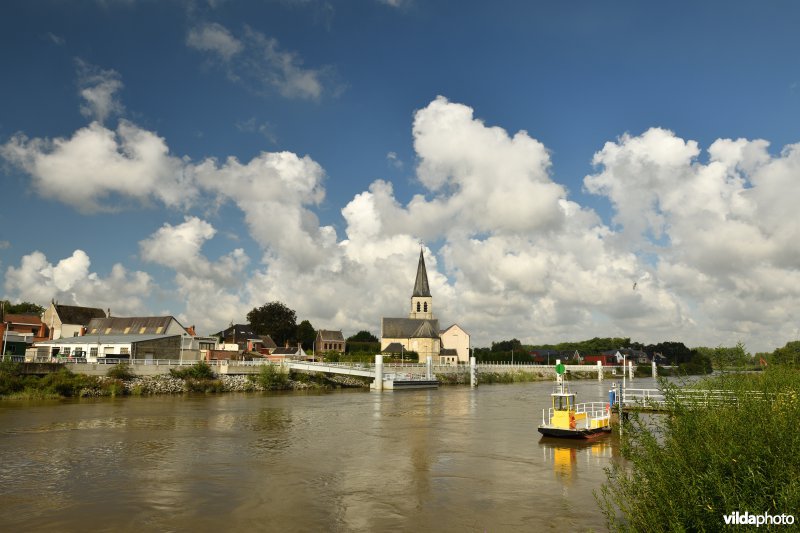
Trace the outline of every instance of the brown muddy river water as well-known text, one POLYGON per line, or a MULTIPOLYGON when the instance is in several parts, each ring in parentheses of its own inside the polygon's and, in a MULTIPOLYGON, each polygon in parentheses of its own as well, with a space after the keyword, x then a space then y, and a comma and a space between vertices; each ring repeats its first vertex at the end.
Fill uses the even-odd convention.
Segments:
MULTIPOLYGON (((36 402, 0 401, 0 528, 5 531, 470 531, 606 530, 592 493, 605 481, 604 469, 618 452, 614 435, 588 445, 541 438, 536 428, 549 401, 551 382, 445 388, 436 390, 383 392, 353 391, 302 393, 198 395, 36 402)), ((606 401, 612 380, 572 382, 580 401, 606 401)), ((654 387, 652 379, 635 379, 635 387, 654 387)))

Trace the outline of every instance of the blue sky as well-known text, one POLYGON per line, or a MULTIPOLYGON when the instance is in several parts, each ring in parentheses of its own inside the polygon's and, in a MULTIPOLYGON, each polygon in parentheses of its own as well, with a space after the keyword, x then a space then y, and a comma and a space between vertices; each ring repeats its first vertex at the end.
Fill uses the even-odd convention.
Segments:
POLYGON ((771 349, 797 337, 797 229, 791 203, 798 191, 793 144, 799 142, 800 72, 796 26, 800 9, 794 2, 571 2, 273 1, 103 0, 75 3, 57 1, 5 2, 0 19, 0 147, 3 199, 0 211, 0 293, 12 300, 58 301, 111 308, 116 314, 170 313, 206 332, 242 320, 251 307, 279 298, 319 328, 378 331, 380 317, 406 314, 420 240, 425 242, 437 313, 443 323, 461 323, 479 345, 514 336, 526 342, 549 342, 620 334, 642 341, 681 340, 694 345, 746 343, 750 349, 771 349))

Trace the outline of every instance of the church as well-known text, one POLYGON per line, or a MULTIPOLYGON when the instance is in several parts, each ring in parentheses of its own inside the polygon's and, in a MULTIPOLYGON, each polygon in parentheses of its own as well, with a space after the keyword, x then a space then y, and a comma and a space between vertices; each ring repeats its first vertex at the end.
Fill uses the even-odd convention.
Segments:
POLYGON ((469 361, 469 335, 455 323, 444 331, 440 330, 438 319, 434 318, 433 309, 433 301, 430 291, 423 253, 420 249, 419 261, 411 301, 411 306, 408 318, 381 318, 381 351, 385 353, 400 353, 404 351, 412 351, 418 354, 420 362, 425 362, 429 355, 435 364, 455 364, 469 361), (447 346, 443 345, 443 335, 446 340, 447 346))

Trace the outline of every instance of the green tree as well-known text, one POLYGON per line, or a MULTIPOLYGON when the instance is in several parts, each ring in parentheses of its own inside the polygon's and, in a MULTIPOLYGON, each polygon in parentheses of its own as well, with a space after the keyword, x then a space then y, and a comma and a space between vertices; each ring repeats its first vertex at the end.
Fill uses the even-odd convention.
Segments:
POLYGON ((18 304, 11 304, 8 300, 0 301, 0 307, 3 311, 3 316, 6 314, 19 314, 36 315, 40 316, 44 313, 45 309, 41 306, 37 304, 29 302, 22 302, 18 304))
POLYGON ((772 363, 784 365, 791 365, 796 366, 800 361, 800 341, 793 341, 787 343, 784 347, 776 349, 769 358, 769 362, 772 363))
POLYGON ((497 342, 492 342, 491 352, 509 352, 513 350, 522 353, 522 344, 518 339, 514 338, 514 339, 497 342))
POLYGON ((365 330, 362 330, 357 333, 347 338, 347 342, 379 342, 379 339, 370 332, 365 330))
POLYGON ((250 325, 257 334, 262 335, 270 335, 279 347, 288 341, 294 341, 297 332, 296 315, 295 311, 289 308, 281 302, 275 301, 253 309, 247 315, 247 319, 250 325))
POLYGON ((312 325, 308 320, 304 320, 297 326, 296 337, 299 342, 301 342, 303 348, 306 350, 311 350, 316 339, 316 331, 312 325))

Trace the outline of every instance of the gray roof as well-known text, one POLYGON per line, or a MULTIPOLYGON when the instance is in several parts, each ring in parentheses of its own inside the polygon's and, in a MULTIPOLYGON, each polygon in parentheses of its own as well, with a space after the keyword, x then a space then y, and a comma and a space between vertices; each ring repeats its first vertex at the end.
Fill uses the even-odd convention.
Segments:
POLYGON ((272 355, 298 355, 300 352, 300 348, 296 347, 291 347, 287 348, 276 348, 272 353, 272 355))
POLYGON ((420 255, 414 288, 412 295, 414 297, 431 297, 427 276, 423 253, 420 249, 420 255))
POLYGON ((438 319, 422 319, 400 318, 382 318, 382 332, 383 338, 438 338, 439 324, 438 319))
POLYGON ((458 354, 456 349, 449 349, 443 348, 442 350, 441 348, 439 355, 444 356, 457 356, 458 354))
POLYGON ((382 353, 401 353, 404 351, 404 347, 401 343, 393 342, 395 343, 390 343, 383 351, 382 353))
POLYGON ((172 320, 178 321, 171 316, 157 316, 155 317, 124 317, 96 318, 91 320, 88 327, 89 334, 112 335, 137 334, 160 334, 166 331, 172 320), (144 333, 140 332, 144 327, 144 333), (110 332, 106 332, 110 327, 110 332), (93 332, 96 327, 97 331, 93 332))
POLYGON ((266 348, 268 348, 272 349, 277 348, 277 345, 269 335, 263 335, 258 337, 266 348))
POLYGON ((80 325, 85 326, 93 319, 106 317, 106 313, 102 309, 77 306, 63 305, 56 304, 55 308, 59 318, 63 324, 80 325))
POLYGON ((329 330, 318 330, 317 332, 319 337, 325 341, 345 341, 343 336, 342 331, 338 330, 339 331, 329 330))
POLYGON ((78 345, 95 343, 102 344, 134 343, 154 340, 158 340, 175 337, 180 337, 180 335, 166 335, 146 334, 140 335, 136 334, 130 335, 89 335, 73 337, 68 337, 60 339, 37 342, 36 345, 78 345))

